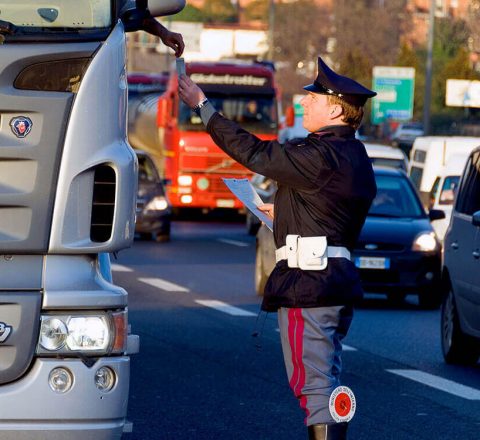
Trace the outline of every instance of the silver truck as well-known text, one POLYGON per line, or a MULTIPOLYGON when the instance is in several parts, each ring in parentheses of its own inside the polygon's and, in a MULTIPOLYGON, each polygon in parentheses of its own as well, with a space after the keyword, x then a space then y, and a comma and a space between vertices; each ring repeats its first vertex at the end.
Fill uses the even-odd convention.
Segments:
MULTIPOLYGON (((139 338, 129 333, 127 292, 112 283, 108 253, 130 246, 134 233, 137 159, 126 140, 126 114, 127 92, 125 31, 138 29, 147 6, 146 1, 106 0, 0 0, 0 439, 5 440, 112 439, 121 437, 125 428, 128 397, 130 355, 139 351, 139 338)), ((150 0, 148 6, 153 16, 176 13, 183 8, 186 0, 150 0)))

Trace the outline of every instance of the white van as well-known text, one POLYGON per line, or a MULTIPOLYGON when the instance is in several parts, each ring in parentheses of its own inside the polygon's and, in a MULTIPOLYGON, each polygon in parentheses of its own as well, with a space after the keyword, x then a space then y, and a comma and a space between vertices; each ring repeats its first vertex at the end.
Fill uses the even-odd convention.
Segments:
POLYGON ((447 165, 450 157, 455 154, 468 154, 475 148, 480 145, 480 138, 476 137, 430 136, 432 137, 419 137, 415 141, 410 154, 409 175, 412 181, 419 191, 422 201, 426 207, 429 205, 429 198, 432 187, 442 168, 447 165))
POLYGON ((468 154, 455 154, 450 157, 447 164, 443 167, 435 180, 430 193, 430 209, 441 210, 445 212, 445 218, 432 221, 432 225, 439 239, 443 241, 447 229, 450 221, 454 200, 460 177, 465 167, 468 158, 468 154))

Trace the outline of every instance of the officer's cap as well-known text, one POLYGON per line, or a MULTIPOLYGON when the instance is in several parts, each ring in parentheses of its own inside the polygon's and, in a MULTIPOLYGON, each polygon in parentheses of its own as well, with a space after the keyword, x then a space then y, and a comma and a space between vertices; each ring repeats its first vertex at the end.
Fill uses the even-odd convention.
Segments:
POLYGON ((376 92, 370 90, 360 84, 352 79, 338 74, 331 70, 319 56, 318 58, 318 73, 317 77, 313 83, 304 87, 304 89, 310 92, 336 96, 349 103, 356 106, 363 106, 368 98, 375 96, 376 92))

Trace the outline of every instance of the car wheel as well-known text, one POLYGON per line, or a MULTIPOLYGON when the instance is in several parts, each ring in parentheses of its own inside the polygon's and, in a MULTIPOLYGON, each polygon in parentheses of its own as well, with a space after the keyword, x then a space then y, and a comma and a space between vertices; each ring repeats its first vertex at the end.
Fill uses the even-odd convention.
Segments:
POLYGON ((480 354, 480 341, 464 334, 461 330, 453 293, 451 288, 442 304, 441 319, 441 339, 443 355, 446 362, 450 364, 459 364, 468 365, 475 364, 480 354))
POLYGON ((419 304, 420 308, 425 309, 430 309, 430 310, 439 308, 442 302, 441 294, 439 289, 432 286, 427 289, 420 291, 418 295, 419 304))
POLYGON ((263 296, 266 283, 268 278, 265 272, 263 262, 261 249, 257 246, 256 252, 255 267, 255 289, 258 296, 263 296))

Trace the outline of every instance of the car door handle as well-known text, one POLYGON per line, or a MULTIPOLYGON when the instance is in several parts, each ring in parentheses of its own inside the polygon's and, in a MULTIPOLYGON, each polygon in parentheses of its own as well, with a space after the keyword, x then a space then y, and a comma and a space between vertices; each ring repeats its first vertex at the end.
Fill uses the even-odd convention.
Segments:
POLYGON ((457 242, 452 242, 451 244, 451 248, 455 250, 456 250, 460 247, 459 246, 457 242))
POLYGON ((475 259, 476 259, 480 258, 480 252, 477 250, 472 253, 472 254, 475 259))

